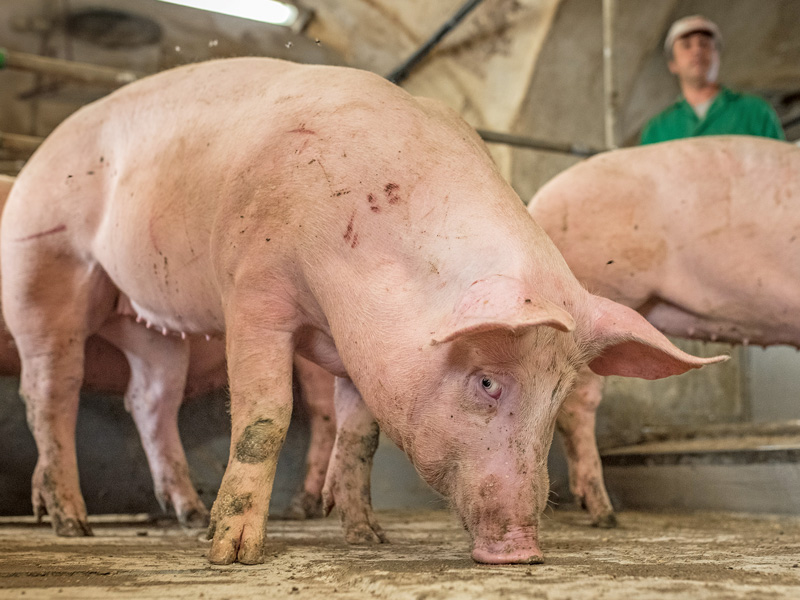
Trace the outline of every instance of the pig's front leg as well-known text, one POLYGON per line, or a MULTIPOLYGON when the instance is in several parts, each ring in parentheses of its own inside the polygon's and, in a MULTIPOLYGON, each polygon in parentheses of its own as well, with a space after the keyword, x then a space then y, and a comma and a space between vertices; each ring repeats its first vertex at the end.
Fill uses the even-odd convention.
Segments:
POLYGON ((302 399, 309 412, 310 430, 310 438, 306 461, 306 474, 302 489, 294 496, 284 517, 290 519, 318 518, 322 516, 322 491, 328 466, 336 435, 336 427, 334 401, 334 376, 315 364, 299 356, 295 356, 295 371, 299 381, 302 399))
POLYGON ((234 318, 235 324, 227 330, 227 350, 231 400, 230 405, 232 431, 229 462, 211 512, 209 536, 213 540, 208 559, 215 564, 229 564, 233 562, 256 564, 264 562, 268 511, 278 458, 290 422, 292 410, 292 367, 293 345, 291 332, 277 332, 260 329, 248 330, 242 322, 258 323, 258 318, 234 318))
POLYGON ((379 431, 377 423, 367 408, 351 380, 336 377, 335 398, 337 433, 323 492, 323 507, 326 515, 333 507, 337 506, 347 542, 352 544, 365 543, 383 543, 389 542, 375 518, 371 504, 370 480, 373 457, 378 447, 379 431))
POLYGON ((617 525, 616 517, 604 485, 601 460, 598 452, 595 434, 596 411, 602 398, 603 379, 585 367, 581 370, 576 386, 566 399, 558 415, 557 424, 565 443, 569 472, 570 490, 576 498, 590 514, 593 526, 604 528, 611 528, 617 525))
POLYGON ((157 499, 165 513, 173 506, 181 524, 190 527, 207 527, 210 515, 199 497, 190 479, 188 465, 178 431, 178 412, 183 399, 189 360, 189 342, 175 335, 164 336, 137 323, 127 317, 120 317, 105 326, 100 332, 103 337, 120 348, 125 354, 130 367, 131 375, 125 397, 125 406, 134 419, 150 467, 157 499))

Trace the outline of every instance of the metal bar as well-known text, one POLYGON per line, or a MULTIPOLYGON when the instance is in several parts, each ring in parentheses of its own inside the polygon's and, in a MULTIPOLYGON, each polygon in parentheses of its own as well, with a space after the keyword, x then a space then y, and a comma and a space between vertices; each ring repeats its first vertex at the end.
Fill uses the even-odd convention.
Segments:
MULTIPOLYGON (((89 83, 104 83, 118 85, 137 79, 142 75, 129 71, 124 71, 82 63, 78 63, 0 49, 0 68, 7 67, 65 76, 89 83)), ((602 152, 602 150, 576 145, 556 143, 486 130, 477 130, 482 138, 489 143, 497 143, 551 152, 563 153, 586 157, 602 152)), ((43 138, 0 132, 0 147, 17 151, 31 153, 41 142, 43 138)), ((450 30, 471 10, 483 0, 470 0, 448 23, 446 32, 450 30)), ((408 61, 398 72, 402 70, 401 80, 414 65, 408 61)), ((443 32, 438 39, 444 36, 443 32)))
POLYGON ((51 75, 66 77, 86 83, 97 84, 108 84, 116 87, 137 80, 143 75, 134 72, 89 64, 69 61, 8 50, 0 48, 0 68, 16 69, 51 75))
POLYGON ((545 141, 521 136, 479 129, 477 131, 481 138, 488 143, 497 143, 551 152, 555 152, 587 157, 603 152, 604 150, 578 145, 545 141))
POLYGON ((23 153, 33 153, 36 149, 44 140, 44 138, 19 134, 15 134, 0 132, 0 148, 6 149, 23 153))
MULTIPOLYGON (((603 152, 604 150, 584 146, 551 142, 520 136, 486 130, 478 129, 478 133, 487 143, 496 143, 544 151, 562 153, 587 157, 603 152)), ((45 138, 0 132, 0 148, 21 152, 32 153, 45 138)))
POLYGON ((608 148, 613 149, 618 147, 617 123, 618 93, 615 83, 614 72, 614 40, 615 18, 617 11, 617 5, 616 0, 603 0, 602 8, 603 12, 603 63, 604 85, 605 143, 608 148))
POLYGON ((437 44, 476 7, 483 1, 481 0, 467 0, 467 2, 427 41, 404 62, 388 75, 386 78, 393 83, 398 84, 407 78, 411 71, 422 59, 426 57, 437 44))
POLYGON ((781 121, 781 126, 785 129, 792 127, 800 122, 800 113, 795 113, 787 116, 781 121))

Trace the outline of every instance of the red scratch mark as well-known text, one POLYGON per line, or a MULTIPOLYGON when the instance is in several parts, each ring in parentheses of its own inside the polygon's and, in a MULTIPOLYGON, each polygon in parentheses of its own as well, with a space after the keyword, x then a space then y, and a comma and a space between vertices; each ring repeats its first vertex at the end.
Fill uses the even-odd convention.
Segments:
POLYGON ((370 193, 367 197, 367 200, 370 206, 371 211, 375 213, 376 213, 380 212, 381 208, 377 205, 377 201, 374 195, 370 193))
POLYGON ((344 234, 343 237, 345 240, 350 241, 353 236, 353 226, 355 214, 355 210, 351 216, 344 234))
POLYGON ((307 129, 305 126, 305 124, 301 124, 299 127, 289 131, 288 133, 296 133, 303 134, 314 135, 317 133, 313 130, 307 129))
POLYGON ((389 204, 397 204, 402 200, 398 194, 396 193, 399 188, 398 184, 392 183, 387 183, 384 188, 384 192, 386 193, 389 204))
POLYGON ((27 241, 43 237, 49 235, 61 232, 66 231, 66 225, 62 224, 51 229, 30 235, 20 238, 16 238, 15 241, 20 242, 27 241))
POLYGON ((354 248, 358 245, 359 241, 359 237, 357 233, 353 231, 354 225, 354 220, 356 211, 354 210, 351 216, 344 234, 343 237, 346 241, 350 242, 350 247, 354 248))

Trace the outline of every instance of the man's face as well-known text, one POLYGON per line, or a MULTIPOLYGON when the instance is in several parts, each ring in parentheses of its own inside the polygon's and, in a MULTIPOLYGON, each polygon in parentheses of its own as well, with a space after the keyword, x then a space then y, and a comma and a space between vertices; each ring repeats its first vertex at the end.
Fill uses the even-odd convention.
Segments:
POLYGON ((683 83, 697 87, 715 83, 717 79, 719 68, 719 53, 716 47, 714 40, 710 34, 703 32, 695 32, 684 36, 675 41, 673 45, 673 55, 668 65, 671 73, 678 76, 679 80, 683 83))

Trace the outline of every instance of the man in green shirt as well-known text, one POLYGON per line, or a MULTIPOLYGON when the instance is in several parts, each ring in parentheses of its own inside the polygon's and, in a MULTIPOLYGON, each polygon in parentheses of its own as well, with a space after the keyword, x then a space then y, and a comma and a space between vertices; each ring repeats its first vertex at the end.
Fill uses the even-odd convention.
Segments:
POLYGON ((670 72, 678 77, 682 95, 676 102, 650 120, 644 128, 641 137, 641 145, 694 136, 731 134, 763 136, 783 140, 785 136, 777 115, 769 104, 756 96, 735 92, 717 83, 720 60, 719 55, 721 36, 716 24, 699 15, 681 18, 672 25, 666 37, 665 48, 670 72))

